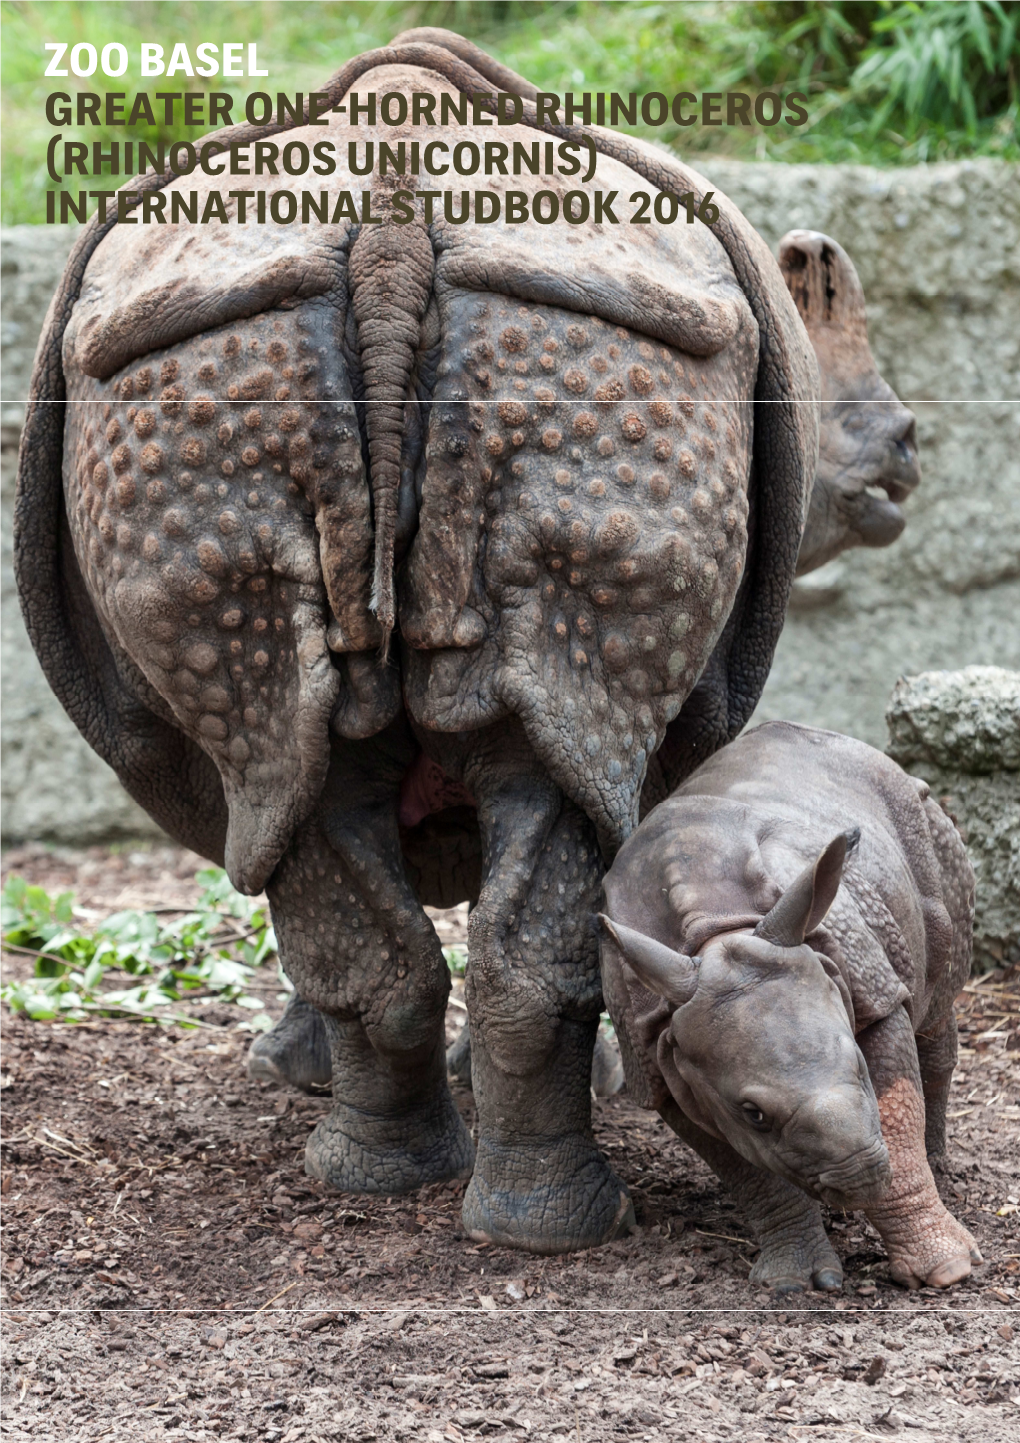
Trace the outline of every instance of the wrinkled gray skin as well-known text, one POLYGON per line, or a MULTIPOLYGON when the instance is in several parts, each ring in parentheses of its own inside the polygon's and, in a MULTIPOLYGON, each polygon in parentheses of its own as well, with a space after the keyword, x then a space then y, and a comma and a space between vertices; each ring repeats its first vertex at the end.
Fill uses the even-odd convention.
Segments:
POLYGON ((839 1208, 864 1208, 885 1241, 893 1276, 910 1286, 951 1284, 981 1259, 971 1238, 938 1199, 928 1160, 944 1152, 946 1096, 957 1049, 953 999, 968 974, 974 881, 960 837, 921 781, 908 777, 884 755, 852 739, 783 722, 757 727, 715 755, 652 812, 621 850, 606 878, 602 978, 624 1055, 629 1089, 701 1153, 743 1203, 758 1231, 762 1250, 751 1277, 782 1291, 839 1287, 842 1271, 823 1229, 817 1201, 839 1208))
MULTIPOLYGON (((307 1093, 329 1087, 332 1079, 331 1060, 325 1025, 320 1012, 293 992, 288 999, 283 1016, 268 1033, 260 1034, 251 1045, 246 1060, 247 1074, 252 1080, 292 1086, 307 1093)), ((621 1090, 625 1079, 618 1049, 601 1029, 596 1036, 592 1062, 591 1087, 595 1097, 612 1097, 621 1090)), ((450 1078, 471 1086, 470 1026, 466 1021, 460 1033, 447 1052, 446 1063, 450 1078)))
MULTIPOLYGON (((456 226, 418 205, 411 224, 363 224, 333 209, 341 189, 361 193, 365 181, 346 172, 348 141, 419 139, 415 129, 356 127, 331 111, 325 127, 297 127, 287 138, 337 143, 328 224, 89 224, 72 253, 37 355, 19 462, 14 558, 27 629, 54 691, 88 740, 152 817, 180 842, 225 865, 237 887, 268 893, 283 963, 300 996, 323 1014, 335 1080, 333 1109, 307 1140, 307 1170, 342 1190, 396 1193, 472 1170, 463 1217, 470 1234, 546 1253, 597 1244, 628 1224, 631 1202, 592 1139, 590 1068, 601 1003, 597 937, 589 926, 606 864, 636 824, 653 753, 658 784, 671 786, 740 730, 758 701, 783 620, 817 459, 818 374, 808 335, 768 247, 722 194, 716 226, 456 226), (443 1044, 449 973, 423 903, 445 906, 472 898, 466 991, 479 1128, 477 1154, 449 1095, 443 1044), (423 763, 439 767, 439 811, 409 805, 405 779, 423 763)), ((349 92, 535 91, 457 36, 420 31, 348 64, 324 89, 335 103, 349 92)), ((627 195, 642 185, 703 197, 709 183, 664 153, 611 132, 595 132, 598 189, 627 195)), ((222 189, 219 178, 196 174, 129 181, 153 200, 222 189)), ((578 189, 577 176, 491 179, 494 189, 578 189)), ((443 138, 493 140, 468 113, 443 138)), ((278 129, 239 126, 228 138, 246 144, 278 129)), ((401 176, 372 185, 378 214, 401 176)), ((271 188, 307 189, 307 178, 278 176, 271 188)), ((537 134, 529 99, 522 134, 537 134)))

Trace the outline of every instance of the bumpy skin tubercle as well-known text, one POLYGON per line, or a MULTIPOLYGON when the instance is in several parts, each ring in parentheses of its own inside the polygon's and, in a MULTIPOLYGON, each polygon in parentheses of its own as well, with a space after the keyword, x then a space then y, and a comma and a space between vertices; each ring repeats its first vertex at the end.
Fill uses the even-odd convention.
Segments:
MULTIPOLYGON (((230 817, 226 843, 227 865, 237 886, 259 892, 297 824, 309 813, 321 790, 329 757, 328 726, 340 683, 327 647, 329 604, 313 519, 317 515, 327 557, 330 538, 368 521, 368 500, 350 382, 341 357, 329 346, 330 308, 311 303, 297 312, 254 318, 154 354, 104 381, 70 370, 75 399, 65 430, 65 493, 79 565, 109 643, 138 664, 149 692, 147 700, 211 758, 219 773, 230 817)), ((367 545, 360 557, 347 546, 348 576, 368 566, 367 545)))
POLYGON ((457 290, 440 296, 445 340, 428 434, 419 531, 409 556, 401 600, 401 631, 409 644, 405 690, 412 716, 428 730, 460 731, 509 713, 520 717, 530 742, 560 788, 592 818, 607 849, 617 846, 634 822, 647 760, 663 739, 695 677, 699 659, 714 647, 733 606, 747 553, 749 407, 735 403, 749 382, 756 335, 750 324, 723 355, 697 359, 594 318, 549 305, 520 304, 495 295, 457 290))

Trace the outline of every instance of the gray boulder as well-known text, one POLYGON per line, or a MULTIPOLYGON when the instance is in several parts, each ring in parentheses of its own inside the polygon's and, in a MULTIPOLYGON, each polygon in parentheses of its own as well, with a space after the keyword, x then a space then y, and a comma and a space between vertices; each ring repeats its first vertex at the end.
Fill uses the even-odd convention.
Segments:
POLYGON ((1020 962, 1020 672, 989 666, 971 666, 960 671, 930 672, 899 678, 885 713, 890 737, 888 752, 899 763, 926 780, 963 835, 976 878, 974 960, 978 968, 1020 962))

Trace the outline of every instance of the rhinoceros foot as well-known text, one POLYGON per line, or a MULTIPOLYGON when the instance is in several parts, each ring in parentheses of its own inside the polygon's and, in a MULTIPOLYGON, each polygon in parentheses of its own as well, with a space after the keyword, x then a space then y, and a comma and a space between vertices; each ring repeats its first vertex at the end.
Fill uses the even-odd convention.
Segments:
POLYGON ((471 1063, 470 1030, 469 1024, 465 1023, 457 1039, 446 1052, 447 1073, 450 1078, 471 1087, 471 1063))
POLYGON ((928 1196, 918 1201, 918 1205, 895 1212, 890 1208, 880 1218, 868 1213, 881 1233, 889 1258, 890 1275, 894 1281, 912 1290, 925 1286, 948 1287, 968 1276, 983 1259, 973 1235, 942 1205, 932 1185, 928 1196))
POLYGON ((462 1214, 464 1229, 475 1241, 495 1243, 547 1256, 604 1244, 627 1232, 635 1223, 633 1204, 624 1183, 613 1173, 593 1142, 574 1136, 511 1146, 481 1142, 474 1172, 464 1200, 462 1214))
POLYGON ((306 1092, 330 1087, 331 1078, 331 1059, 329 1043, 322 1017, 316 1008, 294 993, 290 997, 283 1015, 271 1030, 256 1037, 249 1050, 246 1062, 247 1076, 252 1080, 292 1086, 306 1092))
POLYGON ((794 1235, 778 1233, 762 1236, 760 1253, 750 1273, 750 1283, 768 1287, 775 1293, 781 1295, 811 1290, 836 1291, 842 1286, 843 1276, 842 1266, 825 1233, 819 1216, 804 1215, 804 1226, 794 1235))
POLYGON ((424 1185, 470 1175, 475 1154, 471 1138, 449 1094, 443 1089, 411 1114, 376 1117, 340 1105, 317 1125, 306 1143, 305 1171, 340 1191, 395 1195, 410 1192, 424 1185))

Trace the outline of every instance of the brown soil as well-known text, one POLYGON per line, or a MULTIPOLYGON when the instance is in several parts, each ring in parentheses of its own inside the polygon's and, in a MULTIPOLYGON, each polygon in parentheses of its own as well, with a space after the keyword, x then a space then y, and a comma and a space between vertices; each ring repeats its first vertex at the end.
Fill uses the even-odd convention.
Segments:
MULTIPOLYGON (((4 1015, 4 1435, 11 1439, 228 1439, 459 1442, 485 1432, 512 1438, 754 1440, 876 1438, 1020 1440, 1019 1257, 1016 1207, 1020 1126, 1019 979, 1014 971, 974 982, 958 999, 963 1047, 953 1093, 950 1162, 939 1183, 947 1203, 978 1237, 987 1265, 949 1293, 907 1293, 889 1283, 879 1240, 858 1214, 829 1220, 847 1274, 843 1295, 806 1294, 778 1306, 746 1281, 755 1250, 746 1227, 706 1168, 657 1120, 621 1097, 596 1104, 596 1136, 634 1193, 640 1229, 622 1242, 566 1258, 545 1259, 469 1243, 458 1227, 463 1182, 431 1187, 407 1199, 332 1194, 302 1172, 303 1141, 329 1103, 247 1082, 239 1009, 218 1004, 187 1009, 206 1025, 194 1031, 120 1021, 47 1026, 4 1015)), ((9 854, 5 865, 52 891, 67 887, 96 915, 124 906, 189 906, 197 858, 169 848, 69 853, 32 848, 9 854)), ((266 971, 267 1011, 280 1011, 279 987, 266 971)), ((441 917, 448 938, 459 941, 463 916, 441 917)), ((28 959, 5 956, 9 976, 23 974, 28 959)), ((456 1101, 473 1123, 472 1094, 460 1089, 456 1101)), ((451 1008, 451 1036, 464 1014, 451 1008)))

